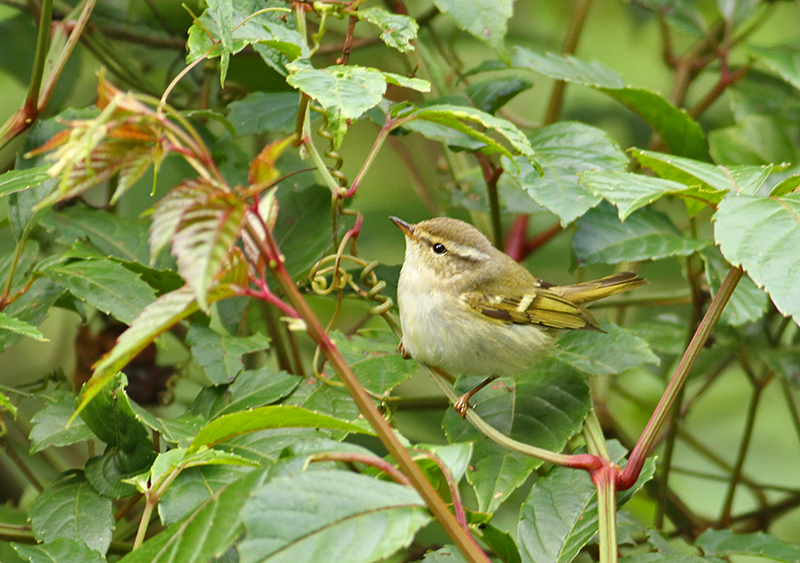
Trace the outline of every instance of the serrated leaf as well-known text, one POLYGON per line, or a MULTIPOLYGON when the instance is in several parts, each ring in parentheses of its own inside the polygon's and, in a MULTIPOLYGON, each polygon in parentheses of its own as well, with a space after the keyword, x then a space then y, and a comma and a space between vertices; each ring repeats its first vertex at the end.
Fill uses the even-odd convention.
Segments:
POLYGON ((598 376, 616 374, 645 363, 659 364, 660 360, 652 351, 646 341, 636 335, 633 331, 606 321, 600 321, 603 332, 591 331, 570 331, 561 336, 553 353, 555 358, 586 374, 598 376))
POLYGON ((495 554, 505 563, 521 563, 519 551, 513 538, 508 532, 502 531, 490 524, 485 524, 480 527, 480 537, 495 554))
POLYGON ((772 46, 760 46, 748 45, 747 50, 758 59, 796 88, 800 89, 800 42, 794 41, 785 44, 772 46))
MULTIPOLYGON (((476 395, 476 412, 489 424, 502 433, 524 443, 553 451, 560 451, 574 432, 578 431, 591 406, 588 387, 583 377, 573 370, 555 362, 548 362, 538 366, 535 371, 518 376, 515 382, 505 378, 497 380, 476 395)), ((543 462, 511 451, 490 440, 455 413, 454 409, 448 409, 443 421, 443 426, 449 442, 474 441, 474 451, 467 479, 475 490, 481 512, 492 512, 543 462)), ((457 392, 466 392, 482 381, 480 377, 460 377, 456 386, 457 392)))
POLYGON ((696 539, 696 545, 702 549, 706 556, 713 557, 727 557, 733 555, 746 555, 771 559, 787 563, 793 563, 800 560, 800 546, 782 541, 771 535, 761 532, 740 534, 736 534, 731 530, 713 530, 709 529, 696 539))
MULTIPOLYGON (((164 295, 146 307, 125 332, 118 338, 116 346, 95 365, 93 375, 88 385, 84 387, 80 402, 73 417, 77 415, 110 381, 125 365, 158 336, 175 324, 198 310, 194 292, 191 288, 186 286, 164 295)), ((209 303, 235 295, 235 291, 228 284, 222 284, 212 289, 209 295, 209 303)))
POLYGON ((709 134, 710 152, 715 162, 727 165, 766 165, 771 163, 792 162, 797 160, 797 149, 793 131, 787 128, 785 120, 772 115, 746 115, 733 126, 713 130, 709 134))
POLYGON ((509 62, 509 56, 505 48, 505 36, 507 32, 507 23, 513 13, 513 4, 511 0, 434 0, 434 4, 442 12, 449 14, 455 21, 457 26, 489 46, 505 62, 509 62))
POLYGON ((724 257, 733 265, 741 265, 755 283, 766 291, 779 311, 786 316, 791 316, 800 324, 800 295, 797 290, 800 285, 800 254, 796 251, 800 244, 800 194, 791 194, 781 198, 748 196, 742 195, 726 197, 719 206, 715 218, 714 236, 724 257))
POLYGON ((230 547, 241 532, 241 521, 238 515, 240 509, 254 487, 263 477, 263 471, 253 471, 214 492, 207 500, 194 509, 178 522, 170 525, 167 529, 146 541, 137 549, 131 552, 121 559, 119 563, 173 563, 177 561, 188 563, 199 563, 220 555, 230 547))
POLYGON ((348 337, 338 332, 333 332, 331 337, 345 360, 364 387, 368 390, 378 395, 388 396, 391 390, 418 371, 417 365, 402 358, 397 352, 397 342, 395 337, 386 338, 386 333, 373 333, 374 339, 370 339, 360 335, 355 335, 348 337))
POLYGON ((532 82, 518 77, 511 76, 507 77, 502 77, 470 84, 465 90, 465 92, 476 107, 481 110, 488 113, 493 114, 517 95, 526 90, 532 87, 532 82))
MULTIPOLYGON (((588 473, 584 470, 557 466, 536 482, 521 509, 517 535, 522 563, 569 563, 586 543, 597 533, 598 520, 596 490, 588 473)), ((617 503, 620 507, 653 476, 655 465, 652 458, 647 461, 633 487, 618 494, 617 503)), ((617 442, 609 442, 610 457, 618 463, 626 452, 617 442)))
POLYGON ((388 46, 403 52, 411 52, 415 47, 410 43, 416 39, 419 27, 416 20, 406 15, 389 13, 385 9, 374 7, 363 10, 358 10, 355 14, 360 20, 367 21, 375 25, 381 29, 381 40, 388 46))
POLYGON ((583 175, 580 181, 594 194, 602 197, 617 207, 620 221, 624 221, 633 212, 667 195, 680 194, 692 189, 678 182, 660 178, 622 172, 600 172, 590 171, 583 175))
POLYGON ((68 421, 74 410, 74 398, 70 395, 66 400, 48 405, 33 416, 31 420, 33 425, 29 437, 31 444, 30 452, 34 453, 51 446, 65 446, 94 438, 94 433, 83 420, 76 421, 71 425, 67 426, 68 421))
POLYGON ((534 201, 558 215, 563 226, 569 224, 599 202, 601 198, 591 193, 580 181, 581 174, 589 170, 624 170, 628 161, 627 157, 602 130, 584 124, 564 122, 543 127, 528 136, 544 174, 540 174, 520 157, 514 158, 520 172, 515 176, 513 169, 507 171, 534 201))
POLYGON ((188 450, 191 452, 203 446, 209 447, 239 435, 266 429, 294 427, 327 428, 359 433, 372 433, 370 429, 352 423, 295 406, 280 405, 276 406, 266 406, 223 415, 210 422, 199 431, 188 450))
POLYGON ((612 97, 639 115, 667 144, 673 153, 688 157, 702 159, 707 157, 707 149, 703 130, 685 111, 674 106, 658 94, 644 89, 627 86, 616 72, 596 62, 583 61, 570 55, 559 55, 551 53, 541 54, 518 46, 512 54, 512 66, 528 68, 555 79, 580 84, 594 88, 612 97))
POLYGON ((573 252, 579 264, 615 263, 626 261, 655 260, 675 255, 682 256, 689 255, 705 247, 707 243, 686 238, 680 232, 665 215, 647 208, 640 209, 629 216, 624 223, 620 221, 615 209, 606 203, 591 210, 578 220, 578 227, 573 240, 573 252))
POLYGON ((482 150, 488 154, 499 153, 509 158, 513 158, 512 154, 502 145, 486 134, 467 125, 464 121, 479 124, 503 136, 517 152, 528 158, 534 166, 539 166, 534 160, 535 155, 528 138, 512 123, 477 109, 463 106, 441 104, 423 107, 409 114, 408 119, 429 121, 451 128, 464 134, 487 146, 482 150))
POLYGON ((234 195, 220 193, 204 201, 194 203, 184 210, 172 243, 172 253, 176 258, 180 275, 194 291, 200 309, 207 312, 209 304, 208 297, 209 288, 217 277, 230 262, 233 248, 239 238, 245 215, 245 204, 234 195))
POLYGON ((340 387, 331 385, 313 378, 308 378, 301 381, 294 391, 282 404, 295 405, 317 412, 327 413, 339 419, 348 420, 354 420, 359 416, 360 412, 354 401, 347 391, 340 387))
POLYGON ((218 448, 255 461, 263 466, 275 464, 281 460, 289 450, 303 444, 313 443, 322 440, 328 440, 333 433, 343 437, 348 434, 343 431, 331 431, 326 429, 294 427, 296 428, 279 428, 262 430, 240 435, 219 444, 218 448))
POLYGON ((252 468, 241 466, 207 466, 189 468, 181 472, 165 490, 159 501, 158 510, 162 523, 167 526, 178 521, 211 497, 215 492, 232 483, 242 478, 252 468))
POLYGON ((242 508, 241 515, 246 535, 238 547, 241 563, 290 561, 296 563, 346 560, 351 563, 366 563, 382 559, 409 545, 418 529, 430 520, 425 504, 413 488, 343 471, 311 472, 274 479, 255 491, 242 508))
POLYGON ((8 171, 0 175, 0 197, 10 194, 26 190, 39 185, 52 178, 48 172, 50 165, 44 165, 33 168, 8 171))
POLYGON ((240 137, 253 134, 266 134, 271 132, 290 133, 295 129, 297 112, 299 107, 299 95, 295 92, 252 92, 240 100, 234 101, 228 106, 229 110, 228 118, 236 130, 236 134, 240 137))
POLYGON ((32 531, 37 540, 43 542, 50 542, 58 538, 64 538, 84 541, 90 548, 103 554, 107 552, 111 539, 111 532, 114 526, 111 501, 98 495, 85 479, 81 472, 74 472, 65 475, 53 483, 33 500, 29 509, 32 531))
POLYGON ((204 370, 213 384, 219 384, 230 383, 243 368, 242 359, 244 354, 266 349, 269 345, 269 338, 261 334, 256 334, 246 337, 238 337, 218 333, 207 327, 200 325, 192 325, 187 333, 186 342, 190 346, 193 358, 204 370))
MULTIPOLYGON (((767 308, 768 298, 764 291, 758 288, 748 276, 743 276, 732 294, 721 315, 720 321, 733 326, 740 326, 746 323, 755 321, 762 317, 767 308)), ((707 248, 700 254, 705 264, 705 277, 711 291, 712 298, 718 292, 724 279, 727 275, 731 266, 724 259, 717 248, 707 248)))
POLYGON ((57 240, 69 246, 79 239, 87 239, 109 256, 128 262, 136 262, 147 265, 149 258, 147 220, 122 218, 107 212, 80 207, 69 207, 58 212, 49 214, 41 224, 57 235, 57 240))
POLYGON ((155 300, 155 291, 138 277, 139 276, 117 263, 109 260, 81 260, 68 263, 53 264, 42 270, 43 274, 61 285, 77 298, 127 324, 133 321, 145 307, 155 300))
POLYGON ((29 337, 41 342, 47 342, 49 341, 39 329, 32 325, 15 317, 12 317, 0 311, 0 331, 9 331, 20 335, 29 337))
MULTIPOLYGON (((52 305, 65 293, 63 288, 48 279, 40 278, 33 283, 27 292, 4 309, 4 313, 14 318, 33 326, 40 324, 46 317, 52 305)), ((0 331, 0 352, 23 338, 21 334, 11 331, 0 331)))
POLYGON ((145 425, 159 433, 162 439, 169 443, 184 447, 188 445, 205 422, 202 417, 187 412, 175 418, 163 418, 157 417, 144 408, 135 403, 131 403, 131 407, 136 415, 145 425))
POLYGON ((49 542, 37 545, 12 544, 19 555, 31 563, 106 563, 106 559, 99 551, 92 549, 82 540, 59 537, 49 542))
POLYGON ((214 416, 262 406, 273 403, 290 394, 301 381, 300 377, 282 371, 278 372, 266 367, 260 369, 244 371, 237 376, 235 381, 228 387, 227 394, 230 398, 229 402, 218 411, 214 416))

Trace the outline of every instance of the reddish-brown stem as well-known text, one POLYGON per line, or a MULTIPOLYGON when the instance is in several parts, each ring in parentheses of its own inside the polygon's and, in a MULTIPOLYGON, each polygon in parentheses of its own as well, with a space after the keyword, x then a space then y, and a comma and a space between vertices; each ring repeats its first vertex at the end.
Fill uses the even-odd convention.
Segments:
POLYGON ((393 479, 398 484, 410 486, 411 485, 407 477, 390 463, 384 460, 371 455, 343 452, 328 452, 313 455, 309 458, 309 462, 334 461, 348 463, 360 463, 374 467, 385 473, 393 479))
POLYGON ((528 223, 528 215, 519 215, 515 220, 508 232, 505 243, 505 252, 515 260, 519 262, 523 260, 534 251, 547 242, 564 229, 560 223, 555 223, 543 231, 534 236, 528 240, 525 239, 528 223))
POLYGON ((743 274, 743 270, 739 267, 732 267, 718 292, 714 297, 708 310, 702 320, 654 412, 632 452, 628 463, 622 472, 618 473, 617 482, 619 490, 624 490, 632 487, 640 473, 644 463, 651 450, 653 443, 669 413, 675 400, 699 354, 713 330, 725 306, 743 274))

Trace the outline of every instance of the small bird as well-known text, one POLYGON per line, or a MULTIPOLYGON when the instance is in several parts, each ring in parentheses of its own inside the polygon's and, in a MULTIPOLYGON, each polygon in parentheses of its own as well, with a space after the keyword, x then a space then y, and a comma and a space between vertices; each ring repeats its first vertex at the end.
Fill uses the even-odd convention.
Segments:
POLYGON ((554 341, 554 329, 580 329, 599 330, 599 322, 582 304, 645 285, 646 281, 633 272, 622 272, 597 280, 564 286, 553 286, 537 278, 508 256, 494 247, 486 237, 472 225, 456 219, 441 217, 410 224, 396 217, 389 217, 405 233, 406 249, 398 285, 398 302, 403 335, 400 348, 405 356, 453 374, 465 374, 487 377, 484 382, 458 399, 454 406, 460 416, 465 417, 472 396, 497 377, 510 376, 530 367, 546 353, 554 341))

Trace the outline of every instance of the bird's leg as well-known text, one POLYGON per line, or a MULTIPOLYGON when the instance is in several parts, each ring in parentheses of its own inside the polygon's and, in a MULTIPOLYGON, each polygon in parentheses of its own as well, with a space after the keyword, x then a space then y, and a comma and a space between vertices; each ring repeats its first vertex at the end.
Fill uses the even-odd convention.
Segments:
POLYGON ((459 397, 454 404, 454 408, 459 415, 463 418, 466 418, 467 409, 470 407, 469 402, 473 395, 474 395, 479 391, 497 378, 495 375, 489 377, 467 393, 464 394, 459 397))

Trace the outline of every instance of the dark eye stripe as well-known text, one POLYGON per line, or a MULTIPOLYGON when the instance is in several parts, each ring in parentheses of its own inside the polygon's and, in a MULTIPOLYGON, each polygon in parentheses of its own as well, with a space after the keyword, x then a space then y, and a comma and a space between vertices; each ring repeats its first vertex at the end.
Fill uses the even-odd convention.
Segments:
POLYGON ((447 251, 446 247, 442 244, 441 243, 437 243, 432 246, 432 250, 437 254, 443 254, 447 251))

